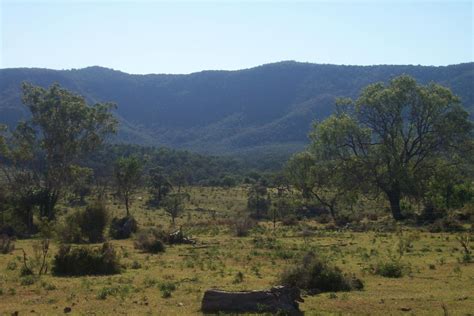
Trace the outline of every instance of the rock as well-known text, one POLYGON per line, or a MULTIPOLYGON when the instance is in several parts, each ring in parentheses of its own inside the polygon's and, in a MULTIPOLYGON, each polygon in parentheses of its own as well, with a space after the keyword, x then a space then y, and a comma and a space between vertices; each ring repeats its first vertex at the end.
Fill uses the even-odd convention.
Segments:
POLYGON ((64 313, 70 313, 72 311, 71 307, 65 307, 64 309, 64 313))
POLYGON ((409 307, 403 307, 399 309, 402 311, 407 312, 413 310, 409 307))
POLYGON ((281 286, 274 286, 270 290, 256 291, 251 291, 231 292, 214 289, 208 290, 204 293, 201 308, 202 312, 207 313, 230 312, 268 312, 272 313, 281 312, 285 312, 291 315, 303 315, 300 311, 298 302, 303 302, 298 288, 281 286))

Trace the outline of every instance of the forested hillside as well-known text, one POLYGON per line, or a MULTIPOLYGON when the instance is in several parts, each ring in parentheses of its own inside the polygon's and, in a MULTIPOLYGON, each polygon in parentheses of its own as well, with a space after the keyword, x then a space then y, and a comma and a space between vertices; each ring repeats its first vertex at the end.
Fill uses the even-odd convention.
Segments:
POLYGON ((307 143, 307 136, 313 120, 326 118, 333 111, 335 98, 340 96, 355 97, 360 89, 370 83, 388 80, 403 73, 411 75, 422 84, 433 81, 451 88, 454 93, 460 96, 464 105, 472 115, 474 107, 474 62, 443 67, 413 66, 344 66, 289 62, 281 62, 238 71, 206 71, 184 75, 134 75, 99 67, 69 70, 28 69, 24 68, 0 70, 0 122, 15 126, 17 121, 27 116, 27 109, 20 103, 20 83, 26 81, 42 86, 48 86, 55 82, 86 97, 90 103, 110 101, 118 104, 117 114, 121 122, 118 140, 124 142, 151 145, 161 145, 212 154, 237 153, 250 157, 264 153, 268 156, 285 155, 300 149, 307 143))

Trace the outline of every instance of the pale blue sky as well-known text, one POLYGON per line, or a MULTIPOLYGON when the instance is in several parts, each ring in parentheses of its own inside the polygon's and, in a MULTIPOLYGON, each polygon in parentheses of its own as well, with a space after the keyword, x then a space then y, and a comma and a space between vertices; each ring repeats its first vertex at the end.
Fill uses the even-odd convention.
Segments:
POLYGON ((112 68, 131 73, 187 73, 210 69, 239 69, 282 60, 293 60, 305 62, 366 65, 377 64, 408 64, 443 65, 473 61, 473 1, 301 1, 206 1, 75 1, 44 1, 0 0, 1 35, 0 68, 37 67, 59 69, 79 68, 96 65, 112 68))

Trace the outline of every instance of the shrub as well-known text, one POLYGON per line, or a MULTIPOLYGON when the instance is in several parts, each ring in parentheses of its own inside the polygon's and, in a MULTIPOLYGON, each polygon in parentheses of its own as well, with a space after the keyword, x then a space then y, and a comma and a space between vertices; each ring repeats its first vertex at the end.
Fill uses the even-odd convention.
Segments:
POLYGON ((80 243, 85 242, 94 243, 101 242, 105 239, 103 235, 108 218, 108 212, 104 203, 100 202, 95 202, 89 206, 83 211, 77 211, 67 216, 62 224, 58 226, 58 236, 61 241, 65 243, 80 243))
POLYGON ((14 260, 10 261, 7 264, 7 270, 11 270, 12 271, 17 269, 17 262, 14 260))
POLYGON ((313 253, 306 254, 301 263, 283 272, 280 279, 281 283, 288 286, 294 286, 306 290, 311 293, 331 292, 344 291, 359 290, 363 288, 363 284, 361 280, 357 279, 353 276, 346 275, 337 267, 329 265, 326 261, 316 257, 313 253))
POLYGON ((326 214, 320 214, 322 215, 318 216, 317 221, 322 224, 327 224, 333 221, 332 220, 332 219, 330 215, 326 214))
POLYGON ((453 217, 444 217, 444 218, 437 220, 432 224, 429 227, 429 231, 433 233, 442 232, 461 232, 465 230, 463 226, 458 220, 453 217))
POLYGON ((125 216, 127 217, 119 218, 113 218, 110 226, 109 233, 112 238, 117 239, 126 239, 130 237, 132 233, 134 233, 137 231, 138 227, 137 221, 131 216, 125 216))
POLYGON ((172 292, 176 290, 176 286, 174 283, 170 282, 162 282, 159 287, 162 294, 162 298, 167 298, 171 297, 172 292))
POLYGON ((7 254, 13 251, 15 247, 14 240, 13 238, 5 234, 0 236, 0 253, 3 254, 7 254))
POLYGON ((25 275, 27 276, 22 277, 20 282, 22 286, 27 286, 31 285, 35 283, 37 279, 32 275, 25 275))
POLYGON ((23 249, 23 265, 19 275, 23 276, 32 275, 40 276, 47 273, 49 266, 49 251, 50 239, 43 239, 41 240, 34 241, 32 246, 33 250, 33 256, 29 257, 23 249))
POLYGON ((235 276, 234 280, 233 281, 234 284, 242 283, 244 279, 244 275, 240 270, 235 276))
POLYGON ((284 226, 293 226, 298 224, 298 220, 297 217, 293 214, 283 217, 282 221, 281 221, 284 226))
POLYGON ((5 235, 9 237, 12 237, 17 236, 17 233, 14 227, 10 225, 4 224, 0 226, 0 235, 5 235))
POLYGON ((145 252, 154 253, 164 252, 165 248, 163 240, 166 236, 164 232, 156 228, 150 228, 139 232, 136 239, 134 243, 135 248, 141 250, 145 252))
POLYGON ((140 264, 138 261, 134 260, 130 266, 131 269, 138 269, 142 268, 141 262, 140 264))
POLYGON ((57 235, 59 240, 64 243, 82 243, 82 237, 80 225, 80 212, 76 212, 69 214, 65 217, 63 222, 58 224, 57 229, 57 235))
POLYGON ((69 275, 73 276, 92 275, 104 275, 120 273, 120 266, 119 259, 113 247, 110 243, 104 243, 101 248, 79 247, 73 248, 69 245, 61 245, 59 250, 54 258, 52 272, 55 275, 69 275))
POLYGON ((236 218, 232 223, 235 235, 238 237, 243 237, 248 236, 250 230, 255 227, 256 224, 254 220, 247 216, 240 218, 236 218))
POLYGON ((374 274, 390 278, 399 278, 403 276, 405 274, 407 267, 402 263, 398 260, 391 260, 383 262, 378 262, 372 269, 374 274))
POLYGON ((80 226, 81 232, 84 237, 88 239, 88 242, 92 243, 103 242, 104 238, 103 234, 107 223, 108 217, 108 211, 104 203, 100 202, 95 202, 87 207, 81 214, 80 219, 80 226))

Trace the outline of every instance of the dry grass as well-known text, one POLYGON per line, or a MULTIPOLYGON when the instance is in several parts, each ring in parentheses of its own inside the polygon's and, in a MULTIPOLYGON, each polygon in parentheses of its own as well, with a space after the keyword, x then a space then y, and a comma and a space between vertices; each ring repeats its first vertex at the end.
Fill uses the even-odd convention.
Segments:
MULTIPOLYGON (((31 254, 32 240, 19 240, 12 254, 0 255, 0 312, 8 315, 16 311, 20 313, 60 314, 69 306, 74 314, 191 315, 198 314, 203 291, 212 287, 234 290, 266 288, 276 283, 280 273, 308 250, 327 257, 344 271, 354 273, 365 281, 365 290, 354 292, 308 296, 300 307, 308 315, 353 314, 391 314, 442 315, 445 309, 452 315, 464 315, 474 312, 474 264, 462 264, 457 261, 462 255, 460 247, 453 234, 436 234, 412 231, 404 232, 405 236, 412 234, 417 235, 412 247, 401 258, 410 268, 411 272, 405 277, 392 279, 370 274, 370 267, 378 261, 387 259, 388 251, 394 251, 399 238, 396 234, 367 232, 363 233, 321 231, 316 223, 309 221, 294 227, 279 226, 275 234, 268 223, 263 223, 247 237, 242 238, 234 237, 225 223, 232 214, 245 206, 245 192, 242 188, 233 190, 190 188, 192 197, 187 212, 178 219, 178 224, 199 241, 197 245, 180 245, 168 247, 165 253, 154 255, 145 254, 134 249, 132 240, 112 241, 121 256, 121 262, 128 268, 119 276, 63 278, 45 275, 30 285, 21 285, 20 273, 22 249, 31 254)), ((169 225, 170 219, 161 211, 145 210, 144 198, 133 205, 133 213, 142 226, 169 225)), ((111 203, 114 213, 124 213, 124 208, 111 203)), ((57 245, 53 244, 51 253, 56 253, 57 245)))

